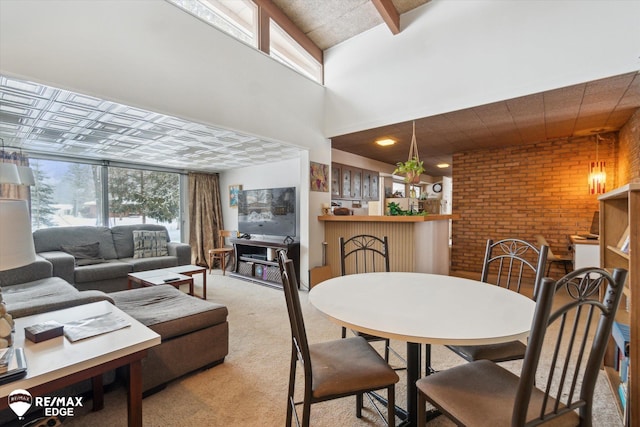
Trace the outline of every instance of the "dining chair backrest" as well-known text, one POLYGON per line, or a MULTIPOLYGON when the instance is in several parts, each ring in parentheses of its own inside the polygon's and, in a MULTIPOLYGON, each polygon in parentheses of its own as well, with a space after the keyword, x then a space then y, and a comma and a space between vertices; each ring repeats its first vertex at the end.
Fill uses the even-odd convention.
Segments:
POLYGON ((218 239, 219 248, 222 248, 226 246, 226 240, 227 238, 231 238, 233 234, 233 232, 229 230, 220 230, 218 231, 218 235, 219 241, 218 239))
POLYGON ((346 239, 340 236, 339 241, 341 271, 341 275, 375 272, 389 272, 390 270, 388 243, 387 235, 381 238, 370 235, 357 235, 346 239))
POLYGON ((533 277, 533 299, 536 299, 537 291, 543 277, 548 253, 548 246, 541 246, 539 250, 535 245, 520 239, 509 238, 495 242, 491 239, 487 239, 485 254, 481 276, 481 281, 494 284, 520 293, 522 288, 524 277, 533 277))
POLYGON ((549 278, 542 279, 528 344, 516 393, 512 425, 517 426, 534 425, 541 420, 559 417, 570 411, 578 410, 583 421, 591 419, 594 390, 620 301, 627 272, 623 269, 614 269, 611 274, 600 268, 584 268, 571 272, 556 282, 549 278), (532 414, 532 392, 544 393, 542 400, 537 396, 535 406, 537 414, 532 414), (550 350, 549 358, 541 359, 543 347, 550 350), (536 416, 536 421, 532 421, 532 416, 536 416))
POLYGON ((286 303, 291 329, 291 334, 292 344, 297 354, 299 360, 303 366, 305 378, 305 382, 311 380, 311 366, 309 348, 303 316, 298 291, 298 286, 293 261, 287 258, 286 250, 278 251, 278 260, 280 268, 286 303))
POLYGON ((544 236, 540 235, 535 236, 538 246, 547 246, 549 247, 548 251, 548 255, 547 257, 548 261, 553 261, 557 259, 559 258, 553 253, 553 252, 549 244, 544 236))

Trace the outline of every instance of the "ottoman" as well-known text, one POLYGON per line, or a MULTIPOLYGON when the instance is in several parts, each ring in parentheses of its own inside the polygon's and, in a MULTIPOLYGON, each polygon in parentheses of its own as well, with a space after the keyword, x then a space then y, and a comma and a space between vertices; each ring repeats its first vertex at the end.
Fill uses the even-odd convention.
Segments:
POLYGON ((164 387, 167 382, 193 371, 213 366, 223 362, 228 352, 228 324, 227 320, 228 310, 225 306, 190 296, 168 284, 109 293, 116 306, 157 333, 161 336, 161 344, 148 350, 148 356, 142 361, 143 383, 143 392, 148 395, 164 387))

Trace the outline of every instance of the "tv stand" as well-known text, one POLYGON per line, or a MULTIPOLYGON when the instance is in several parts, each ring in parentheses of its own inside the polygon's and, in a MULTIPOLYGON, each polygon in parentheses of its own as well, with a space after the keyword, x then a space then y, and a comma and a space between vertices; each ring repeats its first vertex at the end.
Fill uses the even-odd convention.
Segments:
POLYGON ((285 243, 276 241, 237 239, 230 239, 234 247, 235 261, 235 270, 229 274, 230 276, 245 280, 255 282, 267 286, 282 289, 282 285, 280 271, 277 258, 277 254, 279 250, 286 250, 288 258, 292 260, 295 267, 296 277, 299 287, 300 281, 299 264, 300 243, 296 242, 285 243))

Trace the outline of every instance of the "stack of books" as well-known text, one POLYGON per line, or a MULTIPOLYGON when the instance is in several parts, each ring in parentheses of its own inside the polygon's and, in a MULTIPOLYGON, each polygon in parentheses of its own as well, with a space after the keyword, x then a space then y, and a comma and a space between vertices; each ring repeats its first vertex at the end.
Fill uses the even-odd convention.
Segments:
POLYGON ((616 355, 617 355, 617 367, 621 382, 618 389, 618 392, 623 409, 623 413, 626 413, 628 390, 629 351, 630 333, 629 325, 623 324, 615 321, 612 330, 612 335, 617 347, 616 355))

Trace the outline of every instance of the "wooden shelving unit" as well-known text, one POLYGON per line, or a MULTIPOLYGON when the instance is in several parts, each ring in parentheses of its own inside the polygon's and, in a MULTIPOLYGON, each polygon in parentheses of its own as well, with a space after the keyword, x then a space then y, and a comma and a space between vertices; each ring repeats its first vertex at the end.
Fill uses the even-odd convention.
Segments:
MULTIPOLYGON (((608 269, 617 268, 625 268, 629 272, 624 291, 625 297, 622 302, 616 317, 619 322, 630 325, 630 347, 627 402, 628 416, 623 415, 627 426, 640 426, 640 366, 639 356, 640 322, 640 183, 631 183, 600 196, 600 258, 601 266, 608 269), (621 251, 621 243, 629 232, 629 247, 627 252, 621 251)), ((612 339, 610 350, 605 358, 605 368, 613 390, 617 399, 619 399, 618 390, 620 379, 618 373, 613 367, 615 363, 615 344, 612 339)))

